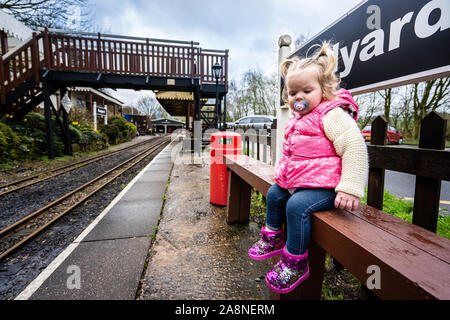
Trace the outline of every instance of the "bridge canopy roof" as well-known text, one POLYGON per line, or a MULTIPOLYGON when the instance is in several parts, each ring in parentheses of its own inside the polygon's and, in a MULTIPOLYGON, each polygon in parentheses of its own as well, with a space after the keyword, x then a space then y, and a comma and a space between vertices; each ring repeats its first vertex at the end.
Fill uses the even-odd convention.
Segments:
POLYGON ((156 94, 156 99, 159 100, 169 100, 188 101, 194 101, 194 95, 192 92, 188 92, 166 91, 161 91, 157 93, 156 94))
MULTIPOLYGON (((194 95, 192 92, 174 91, 160 91, 155 94, 156 98, 162 106, 170 115, 175 116, 186 116, 187 111, 188 109, 186 104, 194 102, 194 95)), ((203 104, 207 103, 208 98, 201 98, 200 102, 203 104)), ((192 116, 194 115, 194 108, 192 107, 189 111, 189 115, 192 116)))

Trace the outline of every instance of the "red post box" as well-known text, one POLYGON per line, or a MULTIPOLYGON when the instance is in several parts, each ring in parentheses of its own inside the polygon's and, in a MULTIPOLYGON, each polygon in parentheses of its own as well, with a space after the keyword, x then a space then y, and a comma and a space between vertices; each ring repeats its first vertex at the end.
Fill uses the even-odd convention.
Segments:
POLYGON ((241 135, 233 132, 222 131, 224 132, 218 132, 211 135, 211 152, 210 175, 210 201, 212 204, 224 206, 227 204, 228 180, 228 174, 226 166, 223 160, 223 154, 232 155, 241 154, 241 135))

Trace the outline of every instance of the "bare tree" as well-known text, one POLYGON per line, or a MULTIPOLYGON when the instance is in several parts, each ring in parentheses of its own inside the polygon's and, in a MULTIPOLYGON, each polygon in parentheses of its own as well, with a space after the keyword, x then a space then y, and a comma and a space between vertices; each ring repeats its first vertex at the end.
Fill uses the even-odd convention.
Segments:
POLYGON ((384 115, 387 122, 390 123, 390 113, 392 97, 392 88, 389 88, 384 90, 378 91, 379 95, 383 98, 384 102, 384 115))
POLYGON ((134 106, 140 113, 145 115, 149 115, 154 118, 170 117, 170 115, 165 111, 157 100, 157 99, 151 96, 146 96, 142 97, 136 102, 134 106))
POLYGON ((124 105, 122 108, 123 115, 124 114, 139 114, 139 110, 137 110, 137 109, 133 107, 128 105, 124 105))
POLYGON ((245 90, 245 94, 247 97, 247 102, 251 110, 256 114, 275 114, 276 112, 275 98, 276 92, 276 78, 269 78, 264 75, 261 70, 248 70, 244 75, 243 81, 245 90))
POLYGON ((235 80, 233 78, 229 83, 227 97, 227 113, 226 117, 227 121, 230 121, 238 119, 241 117, 241 113, 239 108, 237 107, 238 105, 238 86, 235 80))
POLYGON ((377 97, 377 92, 372 92, 370 93, 356 96, 355 99, 359 107, 359 118, 358 123, 361 129, 372 122, 374 119, 374 115, 381 110, 381 105, 377 97))
POLYGON ((439 108, 446 107, 450 104, 450 77, 445 77, 414 84, 411 88, 412 92, 413 113, 412 117, 413 121, 413 138, 417 139, 419 135, 421 120, 430 112, 435 111, 439 108))
POLYGON ((88 0, 0 0, 0 9, 13 16, 18 20, 33 29, 40 27, 56 28, 83 31, 90 29, 91 23, 91 14, 88 0))
POLYGON ((248 70, 244 74, 240 83, 238 85, 233 79, 230 83, 227 98, 227 104, 229 107, 231 117, 235 120, 250 114, 255 114, 276 115, 277 87, 277 77, 275 73, 270 76, 266 76, 261 70, 248 70))
POLYGON ((392 125, 396 128, 401 130, 404 137, 412 137, 412 106, 411 108, 412 103, 413 93, 411 89, 413 87, 410 85, 401 87, 396 91, 397 101, 393 106, 391 113, 392 125))

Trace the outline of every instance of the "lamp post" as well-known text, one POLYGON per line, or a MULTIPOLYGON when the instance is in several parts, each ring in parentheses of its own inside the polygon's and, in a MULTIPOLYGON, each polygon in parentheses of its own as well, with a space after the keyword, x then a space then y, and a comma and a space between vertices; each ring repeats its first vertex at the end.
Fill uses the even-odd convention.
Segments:
POLYGON ((218 81, 221 73, 222 67, 217 61, 213 66, 212 69, 214 77, 216 81, 216 91, 215 110, 216 114, 215 119, 215 126, 217 129, 219 125, 220 113, 220 112, 218 104, 218 81))

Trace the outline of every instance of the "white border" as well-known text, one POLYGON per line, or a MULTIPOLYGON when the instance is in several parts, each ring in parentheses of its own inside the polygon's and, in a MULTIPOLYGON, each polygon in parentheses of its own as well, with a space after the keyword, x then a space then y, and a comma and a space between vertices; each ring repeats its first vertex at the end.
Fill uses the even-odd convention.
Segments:
POLYGON ((442 77, 450 75, 450 65, 440 67, 400 77, 383 81, 360 87, 354 88, 349 90, 353 95, 365 93, 392 87, 423 81, 439 77, 442 77))
POLYGON ((13 300, 28 300, 36 291, 52 274, 65 260, 75 249, 88 234, 125 194, 144 173, 161 154, 172 145, 173 141, 169 145, 164 148, 127 186, 123 189, 103 211, 78 237, 43 270, 15 299, 13 300))

